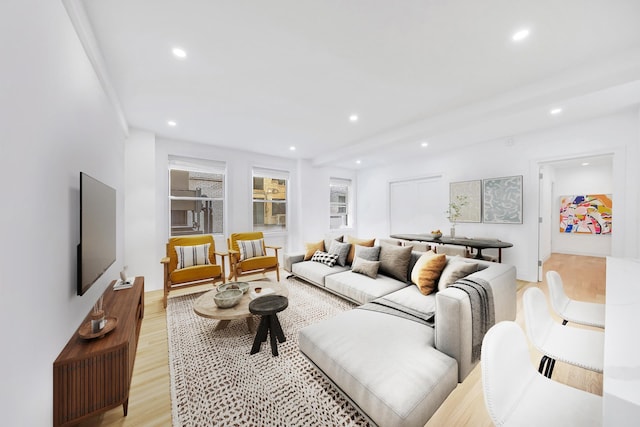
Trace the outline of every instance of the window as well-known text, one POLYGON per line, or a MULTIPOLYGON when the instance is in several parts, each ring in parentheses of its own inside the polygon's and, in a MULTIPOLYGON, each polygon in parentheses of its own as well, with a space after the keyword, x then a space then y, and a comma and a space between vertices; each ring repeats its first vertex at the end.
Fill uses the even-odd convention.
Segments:
POLYGON ((169 158, 169 177, 170 235, 175 236, 195 234, 224 234, 224 212, 225 178, 226 167, 224 162, 210 162, 190 159, 169 158))
POLYGON ((288 173, 281 171, 253 168, 253 231, 285 231, 287 222, 287 195, 288 173))
POLYGON ((332 178, 330 180, 330 229, 337 229, 352 227, 351 180, 332 178))

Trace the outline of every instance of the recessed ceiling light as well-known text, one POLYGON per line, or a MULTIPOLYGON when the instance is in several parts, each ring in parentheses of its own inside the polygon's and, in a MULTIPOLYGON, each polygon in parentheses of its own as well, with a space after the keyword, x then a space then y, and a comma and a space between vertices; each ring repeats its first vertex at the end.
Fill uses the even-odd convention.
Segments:
POLYGON ((591 163, 587 162, 584 162, 580 164, 583 166, 587 166, 591 163))
POLYGON ((428 146, 428 142, 425 141, 421 143, 421 147, 426 147, 428 146))
POLYGON ((290 146, 289 149, 291 151, 295 151, 296 149, 296 147, 294 146, 290 146))
POLYGON ((180 59, 182 59, 186 58, 187 55, 185 50, 177 47, 172 49, 172 52, 174 56, 180 59))
POLYGON ((352 122, 357 122, 358 120, 358 116, 355 114, 353 114, 349 116, 349 120, 352 122))
POLYGON ((177 122, 173 120, 169 120, 167 123, 170 127, 174 127, 177 126, 177 122))
POLYGON ((361 164, 361 160, 356 160, 355 164, 356 163, 357 164, 361 164))
POLYGON ((561 108, 554 108, 550 110, 550 114, 553 115, 557 115, 561 113, 562 113, 563 109, 561 108))
POLYGON ((530 29, 521 29, 513 34, 512 36, 512 40, 516 42, 522 41, 528 37, 530 33, 530 29))

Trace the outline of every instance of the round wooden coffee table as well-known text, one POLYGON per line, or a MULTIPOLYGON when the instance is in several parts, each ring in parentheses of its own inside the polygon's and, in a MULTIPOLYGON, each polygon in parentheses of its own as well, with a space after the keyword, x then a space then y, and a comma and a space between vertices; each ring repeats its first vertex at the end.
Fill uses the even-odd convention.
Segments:
POLYGON ((264 293, 264 295, 275 295, 288 296, 288 290, 285 284, 282 282, 255 281, 250 283, 249 289, 242 297, 239 303, 233 307, 229 308, 219 308, 215 303, 213 297, 217 292, 217 290, 212 290, 204 294, 197 299, 194 304, 194 309, 195 313, 203 317, 219 320, 214 329, 215 331, 226 328, 231 320, 245 319, 250 332, 255 333, 254 316, 249 310, 249 304, 252 300, 250 297, 251 292, 259 287, 263 289, 263 293, 267 289, 273 289, 272 293, 264 293))

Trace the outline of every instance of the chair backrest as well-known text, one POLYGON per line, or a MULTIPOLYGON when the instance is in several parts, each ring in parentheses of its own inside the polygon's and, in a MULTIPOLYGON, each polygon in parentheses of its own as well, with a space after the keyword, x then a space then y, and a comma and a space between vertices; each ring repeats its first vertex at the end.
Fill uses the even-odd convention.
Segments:
MULTIPOLYGON (((262 232, 246 232, 242 233, 232 233, 228 239, 228 243, 229 249, 236 250, 234 251, 239 251, 239 247, 237 242, 240 240, 256 240, 264 238, 262 232)), ((263 243, 263 252, 264 250, 264 241, 263 243)))
POLYGON ((536 348, 541 349, 548 333, 554 325, 554 321, 549 311, 546 299, 544 294, 538 287, 533 287, 525 290, 523 297, 523 304, 527 333, 531 341, 536 348))
POLYGON ((513 321, 502 321, 493 326, 486 334, 483 340, 482 347, 481 367, 483 391, 487 409, 495 425, 503 425, 513 408, 517 406, 525 388, 530 383, 530 379, 538 373, 531 363, 528 345, 522 329, 513 321))
POLYGON ((208 234, 206 235, 195 235, 171 237, 166 246, 166 255, 170 258, 169 267, 169 271, 172 272, 177 268, 178 260, 177 254, 175 248, 177 246, 193 246, 210 243, 209 252, 209 260, 213 263, 215 259, 214 252, 215 254, 215 242, 212 235, 208 234))
POLYGON ((563 282, 561 276, 555 271, 548 271, 546 274, 547 283, 549 290, 550 297, 552 306, 554 310, 558 315, 562 316, 562 314, 566 308, 570 301, 570 300, 565 293, 563 287, 563 282))
POLYGON ((444 254, 452 256, 458 255, 463 257, 467 257, 468 253, 467 248, 463 246, 451 245, 444 244, 442 245, 435 245, 435 249, 436 253, 440 254, 444 254))

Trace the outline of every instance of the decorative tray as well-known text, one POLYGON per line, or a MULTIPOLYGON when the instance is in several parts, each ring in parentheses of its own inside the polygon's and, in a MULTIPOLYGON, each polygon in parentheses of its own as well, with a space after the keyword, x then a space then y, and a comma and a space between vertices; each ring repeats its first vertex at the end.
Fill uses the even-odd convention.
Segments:
POLYGON ((91 321, 84 323, 80 328, 78 332, 80 337, 84 339, 91 339, 100 338, 104 336, 113 330, 117 325, 118 321, 116 317, 107 317, 105 320, 105 326, 99 331, 95 333, 91 332, 91 321))

